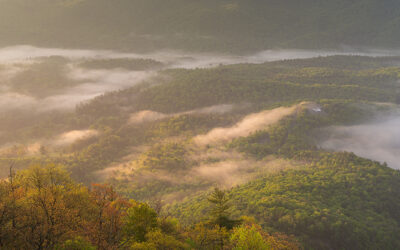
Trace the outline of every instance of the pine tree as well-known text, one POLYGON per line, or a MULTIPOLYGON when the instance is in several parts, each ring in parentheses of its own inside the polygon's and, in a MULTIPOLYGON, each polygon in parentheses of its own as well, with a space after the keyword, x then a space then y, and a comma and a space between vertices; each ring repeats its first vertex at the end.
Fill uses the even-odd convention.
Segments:
POLYGON ((232 229, 238 222, 234 220, 230 219, 230 208, 229 199, 225 191, 218 189, 220 188, 215 188, 208 199, 209 202, 213 204, 213 207, 211 211, 212 221, 215 224, 228 229, 232 229))

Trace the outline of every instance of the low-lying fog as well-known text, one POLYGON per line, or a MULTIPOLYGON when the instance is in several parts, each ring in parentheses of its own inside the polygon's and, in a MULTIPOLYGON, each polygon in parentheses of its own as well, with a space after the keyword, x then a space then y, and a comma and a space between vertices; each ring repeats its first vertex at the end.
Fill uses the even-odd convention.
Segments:
POLYGON ((396 169, 400 169, 400 116, 395 117, 391 117, 378 122, 377 122, 354 126, 343 126, 330 128, 326 131, 329 136, 329 138, 320 143, 321 147, 329 150, 353 152, 359 156, 367 158, 381 162, 381 163, 386 162, 388 166, 396 169))
MULTIPOLYGON (((33 111, 70 110, 80 103, 89 100, 106 92, 130 87, 144 81, 151 81, 157 78, 159 69, 174 68, 202 68, 213 67, 223 64, 250 63, 259 63, 289 59, 301 59, 321 56, 338 55, 395 56, 400 56, 400 51, 369 50, 359 51, 350 50, 338 51, 277 50, 269 50, 246 56, 240 56, 217 54, 205 54, 185 53, 177 51, 162 51, 149 54, 140 54, 98 50, 78 50, 47 48, 40 48, 29 46, 15 46, 0 49, 0 112, 21 109, 28 109, 33 111), (102 68, 104 61, 93 68, 82 66, 82 62, 90 60, 107 60, 109 59, 151 59, 149 63, 160 63, 163 67, 158 67, 135 70, 129 68, 107 67, 102 68)), ((400 169, 400 115, 377 122, 355 126, 329 128, 326 134, 331 136, 319 144, 321 147, 332 150, 353 152, 360 156, 383 162, 387 162, 390 167, 400 169)), ((215 130, 196 139, 209 143, 220 135, 229 136, 230 131, 247 133, 245 123, 241 123, 234 127, 226 129, 215 130)), ((166 117, 167 115, 150 111, 144 111, 132 115, 130 122, 137 123, 166 117)), ((57 143, 61 144, 73 138, 88 134, 92 136, 96 135, 96 131, 71 131, 62 135, 57 143)), ((197 110, 191 112, 213 112, 214 109, 228 111, 234 107, 224 106, 197 110)))
POLYGON ((349 51, 318 51, 296 50, 270 50, 247 56, 239 56, 216 54, 204 54, 186 53, 175 51, 162 51, 149 54, 139 54, 100 50, 77 50, 50 48, 40 48, 29 46, 15 46, 11 47, 0 48, 0 111, 28 108, 35 111, 42 111, 71 109, 81 102, 89 100, 106 92, 130 87, 146 80, 151 81, 157 74, 158 68, 143 70, 132 70, 120 68, 105 69, 101 68, 91 69, 82 67, 80 63, 86 60, 101 59, 151 59, 162 63, 163 68, 197 68, 212 67, 222 64, 249 63, 259 63, 287 59, 306 58, 342 54, 350 54, 380 56, 397 54, 392 51, 371 50, 359 52, 349 51), (57 63, 49 62, 40 68, 36 65, 45 62, 55 56, 59 57, 57 63), (52 92, 48 90, 47 81, 53 81, 57 87, 52 92), (25 75, 27 71, 32 73, 25 75), (28 92, 26 85, 30 88, 28 92), (47 69, 44 67, 52 67, 47 69))
POLYGON ((373 49, 356 50, 351 48, 347 48, 342 50, 332 50, 328 51, 318 50, 301 50, 295 49, 273 50, 268 50, 246 56, 237 56, 224 54, 194 53, 190 53, 179 51, 160 51, 149 54, 128 53, 105 50, 87 50, 69 49, 47 48, 42 48, 25 45, 20 46, 15 46, 0 48, 0 64, 4 63, 29 60, 30 59, 53 56, 59 56, 71 59, 93 58, 97 59, 112 58, 147 58, 157 60, 166 63, 172 63, 172 67, 189 68, 218 66, 220 64, 248 63, 259 63, 289 59, 300 59, 311 58, 320 56, 341 55, 354 55, 377 56, 400 56, 400 51, 373 49))

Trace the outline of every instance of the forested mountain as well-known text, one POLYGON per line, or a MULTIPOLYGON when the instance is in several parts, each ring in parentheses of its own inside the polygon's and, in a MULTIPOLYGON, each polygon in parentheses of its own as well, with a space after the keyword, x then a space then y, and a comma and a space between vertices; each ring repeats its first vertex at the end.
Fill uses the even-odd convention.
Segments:
POLYGON ((0 0, 0 33, 2 45, 19 44, 28 44, 61 46, 116 48, 134 49, 138 50, 160 48, 232 51, 251 51, 272 48, 337 48, 341 46, 398 47, 400 20, 399 21, 400 2, 393 0, 289 0, 285 1, 273 0, 206 0, 202 1, 190 0, 146 0, 118 0, 114 1, 102 0, 0 0))
MULTIPOLYGON (((72 64, 90 71, 110 73, 154 69, 158 70, 158 77, 125 89, 107 93, 80 104, 74 110, 32 111, 24 106, 2 111, 1 135, 0 166, 0 248, 33 249, 357 249, 396 249, 400 247, 398 236, 400 229, 400 178, 397 166, 362 158, 350 152, 336 152, 320 146, 321 142, 332 134, 332 128, 353 127, 362 129, 362 125, 399 116, 399 57, 331 56, 314 58, 278 61, 259 64, 238 64, 199 69, 162 69, 163 63, 147 59, 83 59, 76 61, 61 57, 45 57, 29 64, 10 81, 3 83, 19 93, 44 98, 62 94, 66 86, 79 87, 80 81, 72 81, 65 72, 72 64), (29 82, 23 80, 37 75, 29 82)), ((382 154, 397 159, 396 133, 397 122, 389 130, 362 142, 388 140, 382 154)))
POLYGON ((77 250, 157 250, 187 249, 200 250, 333 250, 400 249, 400 13, 400 1, 396 0, 0 0, 0 249, 77 250))

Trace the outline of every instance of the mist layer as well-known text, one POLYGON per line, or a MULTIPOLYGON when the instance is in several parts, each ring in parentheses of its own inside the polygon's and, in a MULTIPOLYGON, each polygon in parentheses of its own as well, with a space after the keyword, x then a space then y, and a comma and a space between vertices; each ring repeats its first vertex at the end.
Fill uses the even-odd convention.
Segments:
POLYGON ((400 117, 396 117, 380 122, 355 126, 339 127, 335 127, 329 128, 326 132, 330 137, 319 144, 321 147, 329 150, 354 152, 356 155, 381 162, 386 162, 388 166, 396 169, 400 169, 400 117))

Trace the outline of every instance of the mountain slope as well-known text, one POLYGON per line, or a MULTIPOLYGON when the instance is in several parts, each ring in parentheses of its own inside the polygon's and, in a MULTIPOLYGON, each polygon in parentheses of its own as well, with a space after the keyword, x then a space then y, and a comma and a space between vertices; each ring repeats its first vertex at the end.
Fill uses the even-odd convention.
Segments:
MULTIPOLYGON (((397 236, 400 232, 400 218, 399 209, 400 199, 399 172, 348 153, 339 153, 337 154, 324 154, 318 162, 300 169, 287 171, 266 177, 232 189, 230 193, 231 204, 234 204, 235 210, 233 214, 238 217, 242 215, 253 216, 266 228, 296 235, 305 243, 307 249, 396 249, 400 247, 400 243, 397 236)), ((171 209, 173 215, 184 221, 202 218, 208 212, 206 197, 202 196, 177 205, 171 209)))

